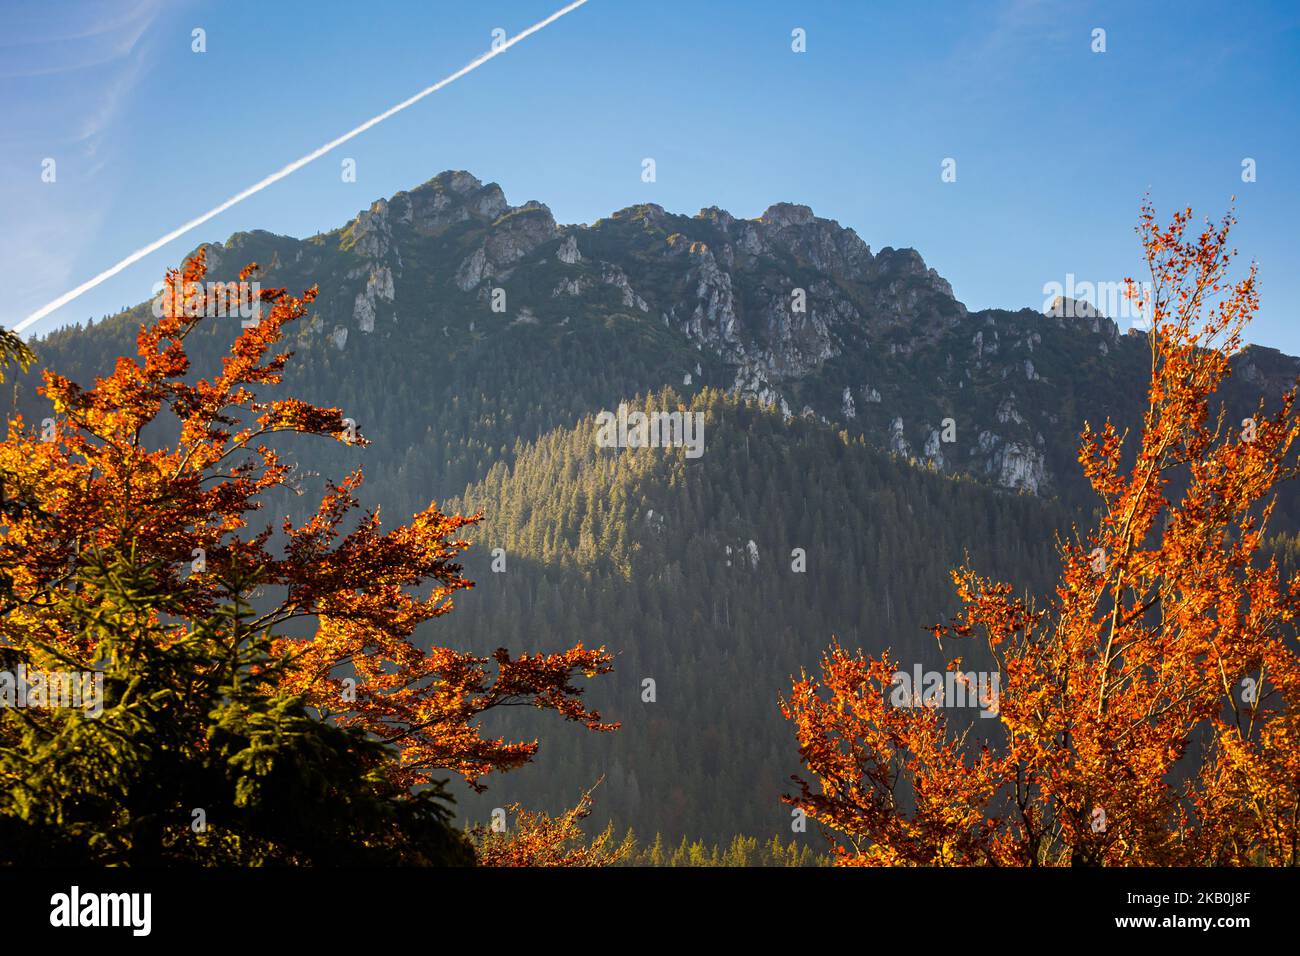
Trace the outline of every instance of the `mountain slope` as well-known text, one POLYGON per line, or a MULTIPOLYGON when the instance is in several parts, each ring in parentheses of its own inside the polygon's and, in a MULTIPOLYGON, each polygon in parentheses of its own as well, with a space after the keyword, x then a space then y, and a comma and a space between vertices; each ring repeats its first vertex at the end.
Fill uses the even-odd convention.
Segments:
MULTIPOLYGON (((1067 524, 1067 514, 1055 504, 941 476, 901 463, 819 422, 784 421, 778 411, 707 389, 687 405, 704 416, 705 453, 693 461, 679 449, 598 448, 594 416, 520 449, 511 468, 500 463, 451 507, 487 514, 465 565, 477 587, 456 600, 457 638, 476 648, 557 648, 578 638, 616 653, 615 674, 591 683, 589 698, 624 727, 612 736, 567 732, 524 711, 493 726, 544 741, 536 764, 493 781, 487 795, 462 797, 464 811, 479 819, 511 801, 557 810, 603 775, 596 815, 647 833, 725 839, 737 832, 789 835, 789 810, 778 801, 797 763, 797 744, 776 703, 800 668, 813 666, 832 637, 876 652, 891 647, 906 667, 942 668, 945 662, 923 629, 956 609, 948 573, 969 552, 977 567, 1042 593, 1054 576, 1053 532, 1067 524)), ((677 406, 678 396, 668 391, 633 403, 647 410, 677 406)))

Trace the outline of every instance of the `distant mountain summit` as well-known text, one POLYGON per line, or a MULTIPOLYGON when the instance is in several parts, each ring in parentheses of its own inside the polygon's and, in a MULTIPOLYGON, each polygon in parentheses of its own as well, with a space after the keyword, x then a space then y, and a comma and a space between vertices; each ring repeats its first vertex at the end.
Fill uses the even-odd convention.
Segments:
MULTIPOLYGON (((710 206, 692 216, 672 213, 651 202, 630 206, 588 225, 560 225, 543 202, 510 203, 500 187, 462 171, 448 171, 411 190, 378 200, 340 229, 302 240, 260 232, 241 233, 206 247, 215 278, 229 278, 247 261, 261 262, 263 282, 297 289, 320 284, 310 334, 341 385, 364 395, 366 370, 339 359, 362 350, 368 362, 389 365, 396 382, 431 382, 448 355, 487 382, 499 373, 491 366, 511 353, 539 369, 536 391, 516 398, 536 409, 537 428, 569 424, 574 414, 600 410, 579 400, 589 390, 607 408, 621 396, 670 385, 690 391, 710 385, 861 434, 870 444, 938 471, 965 474, 994 486, 1037 494, 1081 494, 1074 453, 1082 420, 1134 422, 1143 402, 1148 363, 1144 335, 1128 334, 1088 303, 1061 296, 1044 311, 967 310, 948 284, 913 248, 872 250, 854 231, 799 204, 778 202, 750 220, 710 206)), ((1234 381, 1226 392, 1247 409, 1263 394, 1276 394, 1300 373, 1300 363, 1273 352, 1273 358, 1243 361, 1257 369, 1253 379, 1234 381)), ((502 453, 499 446, 464 474, 474 480, 502 453)), ((513 433, 484 407, 506 444, 537 432, 513 433)))

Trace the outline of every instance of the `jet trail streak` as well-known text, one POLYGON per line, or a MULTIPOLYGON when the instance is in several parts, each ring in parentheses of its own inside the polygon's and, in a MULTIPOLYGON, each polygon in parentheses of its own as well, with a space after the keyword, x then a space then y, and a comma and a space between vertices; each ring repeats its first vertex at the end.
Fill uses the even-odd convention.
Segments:
POLYGON ((214 208, 187 222, 151 243, 135 251, 116 264, 34 312, 14 327, 14 332, 20 332, 165 245, 294 172, 337 147, 467 74, 517 43, 585 4, 588 0, 575 0, 552 14, 482 54, 460 69, 279 170, 241 191, 214 208))

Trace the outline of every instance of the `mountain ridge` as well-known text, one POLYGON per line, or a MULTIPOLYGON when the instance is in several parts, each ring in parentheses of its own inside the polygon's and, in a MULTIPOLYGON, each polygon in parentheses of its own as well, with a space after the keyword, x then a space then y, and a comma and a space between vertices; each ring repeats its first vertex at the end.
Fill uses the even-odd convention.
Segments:
MULTIPOLYGON (((1122 334, 1115 322, 1093 309, 969 310, 915 249, 885 246, 875 253, 853 230, 798 203, 776 202, 750 220, 709 205, 692 216, 668 212, 655 203, 635 203, 588 224, 559 225, 547 205, 535 200, 512 206, 501 187, 457 169, 373 203, 337 229, 301 240, 260 231, 236 233, 223 243, 204 243, 213 277, 229 279, 250 260, 261 263, 263 284, 321 288, 308 328, 320 343, 345 356, 376 335, 396 366, 440 336, 452 356, 464 358, 463 342, 519 349, 544 366, 562 365, 577 340, 593 346, 614 389, 601 392, 602 408, 628 394, 670 384, 688 390, 707 384, 775 405, 787 416, 811 416, 858 432, 875 446, 941 471, 963 473, 1007 490, 1077 499, 1086 489, 1072 479, 1078 431, 1084 419, 1135 423, 1144 399, 1147 348, 1141 332, 1122 334), (620 343, 611 326, 621 329, 627 359, 609 358, 620 343), (654 375, 631 372, 637 364, 654 366, 654 375)), ((1253 346, 1233 361, 1245 374, 1228 389, 1236 412, 1249 409, 1260 395, 1273 399, 1300 374, 1300 360, 1253 346)), ((128 313, 127 325, 145 318, 139 306, 128 313)), ((572 420, 543 416, 546 429, 572 420)), ((537 400, 562 405, 553 392, 537 400)), ((464 477, 476 480, 491 461, 464 477)))

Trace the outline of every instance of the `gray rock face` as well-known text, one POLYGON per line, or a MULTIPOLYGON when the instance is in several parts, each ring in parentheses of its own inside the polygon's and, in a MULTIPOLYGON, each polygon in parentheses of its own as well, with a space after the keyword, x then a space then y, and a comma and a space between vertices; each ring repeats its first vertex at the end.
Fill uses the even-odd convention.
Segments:
POLYGON ((607 284, 613 286, 621 292, 623 305, 630 308, 634 307, 643 312, 649 312, 649 305, 633 290, 627 277, 621 268, 607 264, 602 264, 601 273, 601 280, 607 284))
POLYGON ((455 284, 462 292, 468 292, 474 289, 485 279, 492 275, 493 267, 489 264, 485 248, 481 246, 462 262, 455 275, 455 284))
POLYGON ((1052 303, 1043 313, 1045 317, 1054 319, 1063 327, 1073 325, 1103 336, 1105 340, 1113 344, 1119 340, 1119 329, 1117 324, 1089 303, 1064 296, 1057 296, 1052 303))
POLYGON ((910 459, 912 454, 910 446, 905 437, 902 417, 896 417, 891 421, 889 439, 890 448, 893 452, 901 457, 910 459))
MULTIPOLYGON (((508 274, 511 267, 532 253, 537 247, 558 237, 559 231, 549 209, 538 202, 529 202, 517 207, 510 206, 498 184, 484 184, 465 171, 445 172, 412 191, 399 193, 390 200, 380 200, 358 216, 346 231, 352 253, 373 263, 388 259, 390 268, 401 268, 401 247, 420 237, 439 237, 458 227, 473 226, 483 231, 481 243, 463 258, 454 273, 453 284, 463 292, 471 291, 488 279, 508 274)), ((354 306, 354 319, 360 328, 373 327, 374 301, 385 298, 383 289, 371 290, 362 290, 367 303, 354 306)), ((578 261, 576 242, 572 240, 560 255, 578 261)))
POLYGON ((571 265, 575 264, 581 260, 581 256, 579 252, 575 235, 571 234, 562 242, 556 254, 557 259, 562 262, 571 265))
POLYGON ((1058 318, 1095 318, 1101 315, 1100 311, 1085 301, 1061 295, 1055 298, 1043 314, 1049 317, 1058 318))
POLYGON ((557 237, 559 230, 548 208, 538 203, 530 202, 515 209, 511 209, 495 221, 480 246, 464 259, 455 274, 454 282, 461 291, 470 292, 485 280, 495 277, 506 278, 514 265, 528 256, 541 245, 557 237))
MULTIPOLYGON (((570 279, 561 279, 550 296, 556 298, 563 296, 580 296, 585 291, 590 288, 592 284, 588 278, 584 276, 570 279)), ((469 288, 473 287, 472 283, 469 288)))
POLYGON ((353 226, 354 250, 358 255, 368 259, 376 260, 388 255, 392 241, 392 234, 389 203, 381 198, 368 209, 358 214, 353 226))
POLYGON ((736 376, 732 389, 734 393, 751 398, 763 405, 776 407, 780 410, 784 419, 788 420, 793 416, 787 401, 767 378, 765 370, 761 365, 743 363, 736 369, 736 376))
POLYGON ((494 222, 485 244, 488 260, 498 267, 515 263, 522 259, 543 243, 558 237, 559 231, 549 208, 539 203, 531 201, 504 214, 494 222))
MULTIPOLYGON (((668 313, 688 339, 717 352, 729 362, 761 367, 766 377, 775 382, 804 375, 840 352, 833 326, 861 320, 855 306, 826 279, 818 279, 806 288, 796 287, 791 281, 766 281, 753 290, 748 302, 742 307, 736 298, 736 281, 751 284, 751 272, 746 269, 746 253, 726 244, 719 251, 704 242, 672 242, 673 254, 682 258, 687 274, 684 293, 694 304, 688 313, 674 306, 668 313), (795 296, 802 298, 796 307, 795 296)), ((748 231, 742 234, 755 237, 758 232, 748 231)))
POLYGON ((853 230, 844 228, 834 221, 816 218, 808 206, 779 203, 768 208, 758 220, 744 221, 746 251, 757 256, 777 254, 800 258, 817 271, 828 276, 848 278, 867 278, 875 265, 869 248, 853 230))
POLYGON ((865 348, 873 331, 908 323, 926 337, 966 315, 966 309, 953 298, 951 287, 912 250, 886 249, 876 257, 854 231, 815 216, 807 206, 783 203, 772 206, 755 220, 739 220, 715 206, 701 211, 692 222, 713 228, 713 241, 691 241, 680 231, 666 238, 670 253, 687 257, 694 266, 692 296, 703 304, 687 316, 676 309, 669 311, 687 335, 701 344, 720 350, 729 361, 761 364, 772 382, 805 376, 839 354, 847 339, 865 348), (795 309, 796 289, 802 297, 802 309, 795 309), (792 274, 810 275, 806 282, 797 282, 792 274), (739 288, 747 289, 743 302, 736 297, 739 288), (773 277, 774 264, 786 275, 773 277))
POLYGON ((394 282, 389 266, 377 266, 370 273, 364 290, 356 295, 353 316, 361 332, 373 332, 375 324, 377 302, 392 302, 394 298, 394 282))
POLYGON ((500 187, 495 184, 485 185, 469 173, 460 171, 442 173, 419 188, 393 196, 392 204, 399 221, 408 225, 417 235, 428 236, 438 235, 451 226, 474 219, 491 222, 511 210, 500 187))
POLYGON ((994 455, 990 460, 988 470, 995 477, 996 483, 1006 488, 1037 494, 1043 486, 1045 477, 1045 463, 1042 453, 1036 448, 1021 442, 1009 442, 1000 445, 994 455))
POLYGON ((744 349, 737 333, 737 322, 730 274, 720 268, 711 250, 702 243, 693 243, 687 250, 693 265, 687 281, 694 285, 694 306, 682 330, 693 340, 716 349, 726 357, 736 360, 744 359, 744 349))
POLYGON ((353 316, 361 332, 373 332, 375 321, 374 301, 373 297, 367 297, 365 293, 359 293, 356 297, 353 316))
POLYGON ((841 401, 841 409, 842 413, 846 419, 852 419, 856 418, 856 411, 851 388, 847 386, 843 390, 841 401))
POLYGON ((923 449, 923 455, 930 464, 938 470, 943 470, 945 462, 942 452, 942 446, 941 433, 937 428, 928 433, 923 449))
POLYGON ((811 209, 804 205, 785 203, 778 203, 769 207, 760 218, 760 222, 773 225, 779 228, 812 224, 815 218, 811 209))

